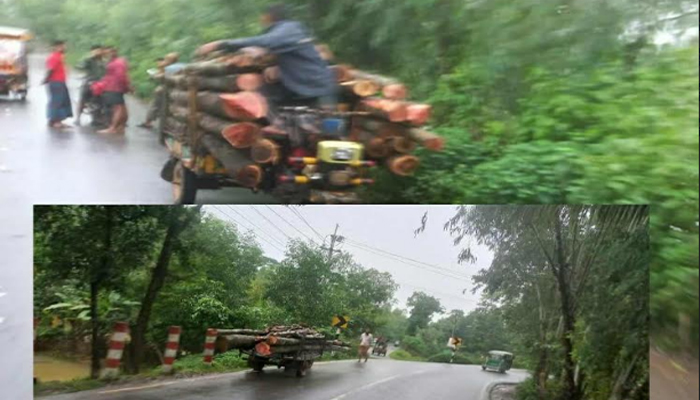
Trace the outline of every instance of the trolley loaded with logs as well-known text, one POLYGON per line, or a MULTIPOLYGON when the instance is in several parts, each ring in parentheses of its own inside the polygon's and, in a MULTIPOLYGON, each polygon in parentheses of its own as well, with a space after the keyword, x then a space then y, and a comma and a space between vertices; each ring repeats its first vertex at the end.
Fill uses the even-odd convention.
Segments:
POLYGON ((193 203, 198 189, 215 189, 231 186, 267 192, 287 203, 359 203, 355 188, 372 183, 371 167, 384 167, 400 177, 412 174, 419 165, 419 158, 412 154, 418 144, 437 152, 444 144, 440 137, 423 129, 430 115, 430 106, 405 100, 408 92, 403 85, 393 79, 360 71, 344 65, 331 65, 339 83, 340 101, 336 109, 321 109, 305 104, 284 104, 271 111, 262 86, 278 81, 279 75, 274 58, 262 48, 245 48, 234 54, 215 54, 189 64, 177 74, 165 76, 164 107, 159 129, 162 143, 168 147, 171 156, 162 171, 162 177, 172 183, 176 203, 193 203))
POLYGON ((219 353, 234 349, 248 356, 248 364, 254 371, 261 372, 266 365, 273 365, 293 371, 299 377, 303 377, 317 359, 326 352, 333 351, 349 351, 349 346, 341 341, 327 338, 322 334, 311 328, 299 325, 290 326, 275 326, 262 330, 240 329, 218 329, 216 346, 219 353))

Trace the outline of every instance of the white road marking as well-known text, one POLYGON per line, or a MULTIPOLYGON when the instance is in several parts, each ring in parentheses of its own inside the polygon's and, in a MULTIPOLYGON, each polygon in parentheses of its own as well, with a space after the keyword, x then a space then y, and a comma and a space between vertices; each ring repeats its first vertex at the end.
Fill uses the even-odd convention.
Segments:
POLYGON ((380 380, 366 385, 360 388, 352 390, 334 398, 329 400, 340 400, 346 398, 347 396, 370 388, 393 380, 399 378, 412 376, 427 372, 429 370, 421 370, 407 375, 401 374, 394 375, 380 380))

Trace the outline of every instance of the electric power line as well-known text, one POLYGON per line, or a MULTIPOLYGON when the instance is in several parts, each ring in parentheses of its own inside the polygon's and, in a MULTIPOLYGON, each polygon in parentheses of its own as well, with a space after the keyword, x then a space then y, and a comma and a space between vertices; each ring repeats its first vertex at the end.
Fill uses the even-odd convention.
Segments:
POLYGON ((284 248, 286 247, 286 243, 285 243, 284 239, 280 239, 275 236, 268 231, 259 226, 246 217, 245 215, 229 205, 225 206, 228 208, 246 221, 258 230, 267 237, 274 240, 278 243, 284 248))
POLYGON ((380 252, 382 250, 375 250, 370 247, 357 245, 352 242, 347 242, 347 244, 353 247, 387 258, 400 262, 406 265, 424 270, 450 278, 460 280, 466 282, 471 283, 471 278, 450 272, 446 273, 439 270, 432 269, 428 269, 423 266, 419 264, 412 263, 405 261, 400 258, 390 255, 384 254, 380 252))
POLYGON ((289 222, 282 216, 279 214, 272 208, 266 205, 265 207, 266 207, 281 219, 288 225, 294 229, 298 232, 303 236, 305 237, 314 244, 317 245, 313 239, 312 239, 300 230, 295 226, 289 222))
MULTIPOLYGON (((224 212, 224 211, 214 207, 213 209, 226 216, 226 218, 223 218, 226 222, 235 224, 248 230, 255 232, 255 229, 252 229, 247 226, 243 225, 240 221, 238 221, 229 214, 224 212)), ((266 238, 256 234, 256 237, 261 239, 269 244, 274 248, 283 253, 284 253, 284 250, 280 249, 276 244, 266 239, 266 238)), ((221 218, 221 216, 218 217, 221 218)))
POLYGON ((455 271, 439 266, 440 265, 431 264, 417 260, 398 254, 377 248, 372 246, 346 237, 345 240, 350 241, 349 245, 361 246, 378 251, 397 258, 408 261, 412 263, 418 264, 429 267, 434 270, 444 272, 453 275, 458 278, 471 279, 470 277, 461 274, 455 271))
POLYGON ((287 206, 287 210, 288 209, 294 214, 301 219, 304 224, 305 224, 318 236, 321 241, 325 240, 325 238, 307 221, 301 213, 301 212, 295 209, 291 206, 287 206))

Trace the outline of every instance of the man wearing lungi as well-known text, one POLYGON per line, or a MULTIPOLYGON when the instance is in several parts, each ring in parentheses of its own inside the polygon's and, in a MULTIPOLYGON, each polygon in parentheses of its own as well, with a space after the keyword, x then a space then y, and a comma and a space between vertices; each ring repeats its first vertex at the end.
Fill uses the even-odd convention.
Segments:
POLYGON ((52 45, 52 52, 46 61, 46 66, 47 72, 43 83, 48 85, 48 90, 49 100, 47 114, 49 127, 60 129, 65 129, 70 127, 63 123, 64 120, 73 116, 71 102, 69 92, 66 83, 67 75, 64 60, 64 55, 66 47, 64 42, 60 40, 55 40, 52 45))
POLYGON ((373 338, 369 330, 370 329, 365 329, 363 333, 361 334, 359 347, 358 362, 360 362, 364 357, 364 362, 367 362, 369 355, 369 350, 371 346, 373 338))

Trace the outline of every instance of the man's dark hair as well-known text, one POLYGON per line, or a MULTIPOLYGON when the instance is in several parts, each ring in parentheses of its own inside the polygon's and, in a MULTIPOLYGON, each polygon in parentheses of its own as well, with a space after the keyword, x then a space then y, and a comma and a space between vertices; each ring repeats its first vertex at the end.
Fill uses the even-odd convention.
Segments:
POLYGON ((91 46, 91 50, 94 50, 101 49, 104 47, 101 45, 96 44, 91 46))
POLYGON ((52 46, 57 46, 65 44, 65 41, 63 40, 55 40, 52 42, 52 46))
POLYGON ((288 19, 288 9, 286 5, 282 4, 274 4, 267 8, 266 12, 271 18, 275 22, 277 22, 288 19))

